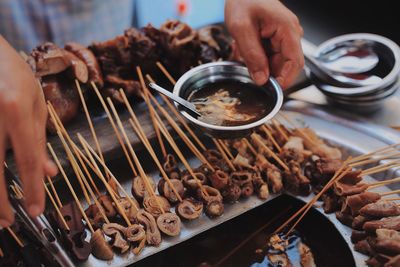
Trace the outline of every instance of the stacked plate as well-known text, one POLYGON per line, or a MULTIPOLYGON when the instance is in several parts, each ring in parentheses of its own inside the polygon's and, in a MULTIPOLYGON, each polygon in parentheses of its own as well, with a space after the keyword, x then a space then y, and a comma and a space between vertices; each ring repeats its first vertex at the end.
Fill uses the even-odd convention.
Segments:
POLYGON ((383 106, 383 102, 395 93, 400 86, 400 50, 396 43, 384 37, 378 35, 361 33, 340 36, 329 40, 321 44, 317 49, 314 57, 320 57, 328 53, 337 47, 339 47, 349 42, 358 41, 363 41, 379 56, 379 63, 374 68, 363 75, 375 75, 381 77, 381 81, 375 84, 366 86, 349 88, 339 87, 329 84, 319 79, 309 71, 308 74, 311 80, 326 96, 329 103, 362 113, 375 111, 383 106))

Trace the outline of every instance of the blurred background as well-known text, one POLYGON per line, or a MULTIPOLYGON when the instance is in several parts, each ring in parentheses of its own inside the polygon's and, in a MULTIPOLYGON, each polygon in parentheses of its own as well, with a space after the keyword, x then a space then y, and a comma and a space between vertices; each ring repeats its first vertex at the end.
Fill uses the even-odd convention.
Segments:
MULTIPOLYGON (((337 0, 333 1, 315 0, 283 0, 282 2, 298 16, 305 31, 305 38, 315 44, 319 44, 328 39, 341 34, 357 32, 365 32, 379 34, 388 37, 400 45, 400 17, 397 13, 399 10, 398 5, 398 1, 394 0, 365 1, 359 0, 337 0)), ((137 0, 137 12, 136 21, 138 26, 143 26, 151 21, 156 27, 169 18, 174 18, 182 20, 186 22, 193 27, 200 27, 204 25, 223 21, 224 15, 224 0, 137 0)))

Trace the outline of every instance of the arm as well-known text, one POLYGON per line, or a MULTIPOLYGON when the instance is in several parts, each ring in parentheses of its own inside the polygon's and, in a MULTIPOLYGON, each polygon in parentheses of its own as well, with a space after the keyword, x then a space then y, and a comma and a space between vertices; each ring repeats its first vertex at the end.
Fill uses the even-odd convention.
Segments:
POLYGON ((5 158, 6 140, 10 140, 23 186, 26 207, 29 215, 34 216, 39 215, 43 211, 45 202, 45 196, 42 182, 44 175, 48 175, 52 176, 56 174, 57 170, 54 164, 48 158, 46 150, 46 134, 45 126, 47 118, 47 111, 42 91, 28 64, 24 62, 20 55, 12 48, 4 38, 0 35, 0 165, 0 225, 4 227, 8 226, 14 221, 14 215, 10 207, 4 173, 2 169, 5 158))
POLYGON ((303 34, 303 30, 299 23, 298 18, 278 0, 226 0, 225 5, 225 20, 227 27, 234 39, 236 47, 248 67, 254 81, 258 84, 264 84, 270 75, 274 76, 283 88, 290 86, 305 64, 300 41, 303 34), (268 43, 267 48, 268 52, 265 51, 261 41, 263 39, 267 39, 268 43))

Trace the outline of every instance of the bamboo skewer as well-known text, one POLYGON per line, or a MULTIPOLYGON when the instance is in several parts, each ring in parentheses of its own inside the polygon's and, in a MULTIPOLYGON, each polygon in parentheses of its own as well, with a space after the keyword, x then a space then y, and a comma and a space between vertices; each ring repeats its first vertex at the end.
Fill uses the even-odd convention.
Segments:
MULTIPOLYGON (((103 183, 107 190, 121 216, 122 216, 128 226, 131 226, 131 223, 126 214, 124 210, 119 203, 112 189, 106 180, 99 168, 97 164, 92 155, 94 155, 98 157, 97 155, 83 137, 78 133, 78 138, 80 141, 87 155, 91 161, 94 166, 95 166, 99 173, 99 177, 103 183)), ((100 158, 98 158, 99 162, 103 163, 102 162, 100 158)), ((135 204, 133 206, 137 208, 135 204)))
POLYGON ((190 165, 185 158, 181 152, 173 139, 163 124, 163 123, 159 117, 157 117, 157 121, 160 127, 160 129, 162 133, 169 143, 181 161, 188 171, 189 173, 195 180, 200 189, 207 196, 209 196, 208 192, 204 189, 202 184, 195 174, 190 165))
MULTIPOLYGON (((76 85, 81 101, 86 117, 87 121, 89 125, 90 130, 96 146, 96 148, 99 154, 101 159, 104 161, 104 157, 98 139, 96 132, 94 128, 92 120, 85 101, 80 84, 78 80, 75 80, 76 85)), ((107 178, 109 179, 108 175, 106 173, 107 178)))
POLYGON ((400 197, 394 197, 392 198, 382 198, 383 200, 390 201, 396 201, 400 200, 400 197))
POLYGON ((283 137, 285 140, 285 142, 287 142, 289 138, 285 132, 283 130, 279 124, 275 119, 272 119, 272 122, 274 126, 283 137))
MULTIPOLYGON (((154 131, 155 129, 156 136, 159 142, 160 147, 164 158, 166 158, 167 154, 160 131, 155 120, 154 113, 155 112, 153 109, 149 109, 150 113, 150 117, 153 125, 154 131)), ((150 105, 150 101, 148 95, 148 90, 145 83, 141 69, 138 65, 136 68, 136 69, 143 92, 142 96, 148 106, 150 105)))
POLYGON ((284 114, 281 112, 278 113, 278 114, 293 127, 299 132, 299 134, 313 145, 315 145, 315 141, 309 136, 304 132, 302 128, 296 126, 295 123, 284 114))
POLYGON ((94 231, 93 227, 90 222, 90 221, 87 216, 83 209, 83 208, 68 178, 59 160, 52 147, 50 143, 47 143, 48 148, 60 171, 70 191, 73 196, 74 200, 75 200, 78 207, 90 230, 93 234, 94 232, 94 231))
POLYGON ((393 149, 393 150, 397 151, 399 150, 395 148, 399 146, 400 146, 400 143, 396 143, 398 144, 394 144, 383 147, 372 151, 366 154, 364 154, 354 158, 353 159, 350 163, 353 163, 358 162, 365 159, 380 153, 386 152, 393 149))
POLYGON ((156 64, 158 67, 168 79, 172 84, 176 84, 176 81, 170 74, 162 64, 162 63, 158 61, 157 63, 156 61, 156 64))
POLYGON ((366 175, 370 175, 372 174, 381 172, 391 168, 399 167, 400 165, 399 161, 395 162, 392 162, 377 166, 367 169, 362 171, 360 175, 362 176, 366 175))
POLYGON ((259 145, 261 145, 263 149, 267 151, 267 152, 271 157, 277 161, 277 163, 287 171, 289 171, 290 170, 288 166, 274 153, 271 149, 264 144, 258 135, 252 134, 251 138, 256 141, 259 145))
POLYGON ((148 192, 156 201, 162 213, 166 213, 165 212, 158 198, 157 198, 148 178, 136 154, 133 149, 125 130, 123 125, 115 108, 110 98, 106 98, 110 106, 118 125, 127 145, 130 152, 133 158, 141 176, 144 182, 148 192))
MULTIPOLYGON (((204 151, 207 149, 203 143, 200 140, 182 116, 176 109, 172 103, 167 97, 162 94, 159 94, 171 111, 176 117, 190 135, 200 148, 204 151)), ((155 83, 155 82, 149 74, 146 74, 146 77, 150 82, 155 83)))
MULTIPOLYGON (((169 178, 157 157, 155 152, 152 147, 144 132, 144 131, 139 122, 123 90, 120 90, 120 93, 129 112, 131 116, 131 119, 129 119, 131 126, 137 134, 138 136, 146 147, 155 162, 161 173, 163 178, 164 178, 175 194, 180 202, 183 200, 172 183, 169 178)), ((157 127, 158 129, 158 124, 157 127)))
POLYGON ((236 169, 232 162, 231 161, 226 154, 224 150, 220 144, 216 139, 212 138, 212 140, 214 143, 218 150, 221 154, 225 161, 228 165, 229 167, 232 171, 236 171, 236 169))
POLYGON ((380 193, 381 196, 384 196, 396 194, 400 194, 400 189, 396 190, 395 190, 383 193, 380 193))
MULTIPOLYGON (((96 196, 100 196, 100 194, 99 190, 94 182, 92 177, 90 173, 87 169, 86 166, 83 161, 80 153, 78 153, 79 149, 76 145, 72 140, 65 128, 54 109, 54 108, 50 102, 48 102, 48 108, 49 114, 56 128, 58 127, 58 128, 68 141, 75 153, 91 184, 96 192, 96 196)), ((55 191, 54 187, 52 183, 50 183, 53 193, 55 193, 55 191)), ((60 202, 58 201, 58 203, 62 203, 60 202)))
POLYGON ((225 152, 229 157, 229 158, 233 160, 235 158, 232 154, 227 145, 221 140, 217 139, 217 141, 221 146, 224 150, 225 152))
MULTIPOLYGON (((103 206, 99 203, 96 196, 87 181, 85 176, 83 174, 73 154, 62 135, 60 135, 60 140, 61 140, 68 157, 76 175, 78 179, 80 179, 89 192, 95 204, 99 210, 106 223, 110 222, 107 217, 104 210, 103 206)), ((91 205, 91 201, 86 203, 90 206, 91 205)))
POLYGON ((47 194, 55 209, 59 217, 64 225, 65 228, 69 231, 70 229, 68 225, 65 220, 65 219, 56 203, 47 186, 45 182, 43 182, 44 187, 47 194))
POLYGON ((23 242, 21 240, 16 234, 10 227, 6 227, 7 230, 16 242, 22 249, 24 246, 23 242))
POLYGON ((59 208, 62 208, 63 206, 61 201, 56 191, 52 181, 50 177, 48 176, 46 176, 46 178, 54 195, 56 202, 57 203, 59 208))
POLYGON ((395 154, 391 154, 378 157, 366 160, 363 160, 350 164, 350 166, 355 167, 371 163, 377 162, 383 160, 391 160, 389 159, 395 160, 399 158, 394 158, 394 157, 400 156, 400 153, 393 153, 395 154))
POLYGON ((387 180, 371 183, 369 185, 368 190, 382 186, 398 182, 400 182, 400 177, 396 177, 398 178, 395 178, 387 180))
MULTIPOLYGON (((149 92, 149 95, 151 99, 158 109, 163 115, 167 120, 169 123, 178 134, 188 147, 199 160, 210 168, 210 170, 215 171, 213 167, 199 150, 194 145, 192 142, 180 128, 168 113, 149 92)), ((155 114, 155 118, 156 116, 157 120, 161 121, 161 120, 156 112, 155 114)), ((150 104, 149 108, 153 108, 150 104)))
POLYGON ((267 135, 271 141, 273 145, 274 145, 278 152, 281 152, 281 148, 275 139, 270 131, 267 127, 266 125, 262 125, 261 127, 263 130, 267 135))
POLYGON ((105 102, 98 89, 96 85, 92 82, 92 86, 102 105, 106 113, 112 127, 121 146, 128 162, 131 169, 135 177, 136 175, 137 177, 137 172, 131 159, 128 152, 126 147, 112 118, 109 110, 105 102))
POLYGON ((257 151, 256 150, 246 138, 242 138, 242 140, 253 154, 255 156, 257 155, 257 151))
POLYGON ((10 187, 14 193, 15 197, 18 199, 22 199, 23 197, 23 196, 19 190, 13 185, 10 186, 10 187))

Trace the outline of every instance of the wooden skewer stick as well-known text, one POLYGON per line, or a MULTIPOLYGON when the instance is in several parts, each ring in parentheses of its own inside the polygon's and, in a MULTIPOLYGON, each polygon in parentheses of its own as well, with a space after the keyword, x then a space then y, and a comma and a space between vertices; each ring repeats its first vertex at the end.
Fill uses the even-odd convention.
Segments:
MULTIPOLYGON (((88 190, 96 206, 107 224, 108 223, 110 222, 107 217, 104 210, 103 206, 99 203, 96 196, 90 186, 78 164, 74 156, 74 155, 70 149, 63 136, 59 135, 60 139, 66 151, 71 164, 78 179, 80 179, 88 190)), ((88 205, 91 205, 91 202, 88 202, 88 205)))
POLYGON ((302 128, 296 126, 295 123, 284 114, 282 113, 284 112, 279 112, 278 114, 293 127, 298 131, 301 136, 312 144, 314 145, 315 143, 315 141, 307 134, 305 132, 302 128))
POLYGON ((56 191, 52 181, 50 177, 48 176, 46 176, 47 181, 50 186, 51 189, 54 195, 56 202, 57 203, 59 208, 62 208, 63 206, 61 201, 56 191))
POLYGON ((218 142, 224 150, 228 157, 233 160, 235 158, 232 154, 228 147, 222 140, 218 139, 217 140, 218 142))
POLYGON ((395 148, 399 146, 400 146, 400 143, 396 143, 396 144, 389 145, 372 151, 366 154, 364 154, 354 158, 353 159, 350 163, 352 163, 360 161, 375 155, 378 154, 389 151, 389 150, 393 150, 397 151, 399 150, 395 148))
POLYGON ((173 139, 168 131, 162 121, 159 117, 156 117, 162 133, 169 143, 179 158, 190 174, 195 180, 200 189, 207 196, 209 196, 208 192, 205 190, 201 182, 197 177, 189 164, 186 159, 183 155, 173 139))
MULTIPOLYGON (((161 134, 154 117, 154 112, 156 112, 152 109, 149 109, 150 113, 150 117, 156 134, 157 140, 158 138, 159 143, 163 156, 163 158, 166 158, 167 154, 166 150, 161 134)), ((138 65, 136 69, 143 92, 142 96, 148 106, 150 105, 150 100, 149 100, 147 87, 145 83, 141 69, 138 65)))
POLYGON ((142 142, 146 147, 157 166, 163 178, 168 184, 173 191, 179 201, 182 202, 182 199, 174 185, 172 183, 164 169, 158 159, 148 140, 146 140, 147 138, 142 134, 144 133, 140 133, 141 129, 138 129, 138 125, 135 125, 135 124, 132 119, 128 119, 132 127, 138 135, 142 142))
POLYGON ((398 178, 395 178, 387 180, 371 183, 369 185, 368 190, 382 186, 398 182, 400 182, 400 177, 396 177, 398 178))
POLYGON ((229 167, 232 171, 236 171, 236 169, 235 167, 231 161, 226 154, 224 150, 218 141, 214 138, 212 138, 212 140, 217 148, 218 150, 221 154, 225 161, 228 165, 229 167))
POLYGON ((64 225, 65 228, 69 231, 70 229, 68 225, 65 220, 65 219, 56 203, 47 186, 45 182, 43 182, 45 190, 56 211, 59 217, 64 225))
POLYGON ((396 190, 395 190, 383 193, 379 194, 382 196, 384 196, 396 194, 400 194, 400 189, 396 190))
MULTIPOLYGON (((167 120, 169 123, 178 134, 192 152, 202 163, 206 164, 211 171, 215 171, 214 167, 211 165, 201 152, 197 149, 192 142, 180 128, 177 124, 168 113, 149 92, 149 95, 154 104, 156 105, 158 109, 163 115, 167 120)), ((161 120, 158 115, 159 114, 155 113, 155 117, 159 120, 161 120)), ((151 107, 148 108, 152 108, 152 105, 151 107)))
POLYGON ((90 222, 90 221, 87 216, 72 186, 62 166, 50 143, 47 143, 48 148, 60 171, 70 191, 73 196, 74 200, 75 200, 78 207, 90 230, 93 234, 94 232, 94 231, 93 227, 90 222))
POLYGON ((176 84, 176 81, 170 74, 166 69, 161 62, 157 61, 159 62, 156 62, 156 64, 158 67, 168 79, 173 85, 176 84))
POLYGON ((22 193, 13 185, 10 186, 10 187, 14 193, 14 194, 17 199, 21 199, 24 197, 20 194, 22 193))
MULTIPOLYGON (((193 131, 189 125, 182 116, 176 109, 172 103, 167 97, 162 94, 159 94, 163 100, 169 108, 183 126, 200 148, 204 151, 207 149, 197 136, 193 131)), ((150 82, 155 83, 155 82, 149 74, 146 74, 146 77, 150 82)))
MULTIPOLYGON (((131 223, 126 214, 124 209, 122 208, 117 199, 112 189, 106 180, 99 168, 93 156, 97 156, 98 157, 97 155, 84 138, 78 133, 78 138, 80 141, 87 155, 91 161, 93 165, 97 168, 99 173, 99 177, 103 183, 112 199, 116 207, 120 214, 123 218, 128 226, 131 226, 131 223)), ((133 206, 137 208, 135 204, 133 206)))
POLYGON ((10 227, 6 227, 7 230, 16 242, 22 249, 24 246, 23 242, 21 240, 16 234, 10 227))
POLYGON ((127 145, 130 152, 133 158, 141 176, 145 184, 147 190, 150 195, 154 198, 162 213, 166 213, 165 212, 163 208, 152 187, 148 177, 143 168, 136 154, 133 149, 129 139, 127 135, 123 125, 117 112, 110 98, 106 98, 110 106, 118 125, 127 145))
POLYGON ((267 127, 266 125, 262 125, 261 128, 267 135, 271 141, 273 145, 274 145, 278 152, 281 152, 281 148, 275 139, 270 131, 267 127))
MULTIPOLYGON (((78 153, 79 149, 76 145, 72 140, 64 126, 58 116, 54 109, 54 108, 50 102, 48 102, 48 108, 49 114, 56 128, 61 131, 64 136, 68 141, 77 157, 79 161, 79 162, 84 170, 86 175, 88 178, 92 186, 96 192, 96 195, 99 196, 101 195, 99 190, 95 183, 94 182, 92 177, 85 164, 82 159, 81 154, 78 153)), ((53 192, 54 193, 55 192, 54 187, 51 182, 50 184, 53 192)), ((56 200, 58 198, 57 194, 56 196, 56 200)))
POLYGON ((283 137, 286 142, 287 142, 289 138, 282 128, 281 127, 279 123, 274 119, 272 119, 272 122, 274 126, 283 137))
POLYGON ((273 152, 270 148, 263 143, 260 137, 256 134, 252 134, 251 137, 254 140, 265 150, 266 150, 269 155, 276 160, 278 164, 282 166, 286 171, 288 171, 290 170, 288 166, 273 152))
POLYGON ((3 258, 4 257, 4 253, 2 249, 1 248, 0 246, 0 258, 3 258))
MULTIPOLYGON (((308 203, 307 203, 300 209, 295 213, 287 220, 274 232, 275 234, 280 232, 291 222, 302 212, 305 211, 311 201, 308 203)), ((339 174, 343 169, 347 163, 346 160, 333 176, 329 182, 327 183, 323 189, 326 188, 327 191, 329 185, 329 184, 332 180, 333 182, 339 174)))
POLYGON ((246 138, 242 138, 242 140, 253 154, 255 156, 257 155, 257 151, 256 150, 246 138))
POLYGON ((96 85, 92 81, 92 86, 102 105, 105 111, 113 129, 120 144, 122 148, 130 167, 135 177, 136 175, 137 177, 137 172, 132 161, 130 157, 127 149, 125 145, 113 120, 109 110, 105 102, 96 85))
MULTIPOLYGON (((86 104, 79 81, 75 79, 76 87, 80 97, 81 101, 86 117, 87 121, 89 125, 90 130, 96 146, 96 148, 99 154, 101 159, 104 161, 104 158, 101 147, 99 143, 97 135, 95 130, 93 124, 91 117, 86 104)), ((109 179, 107 172, 106 174, 107 178, 109 179)))
POLYGON ((399 159, 394 157, 400 156, 400 153, 395 153, 393 154, 389 154, 384 156, 376 157, 371 159, 359 161, 354 163, 350 164, 350 166, 355 167, 367 164, 376 162, 387 159, 394 159, 392 160, 399 159))
MULTIPOLYGON (((92 156, 97 160, 108 173, 113 180, 117 185, 119 188, 127 198, 131 205, 137 210, 139 210, 139 208, 129 195, 124 188, 116 178, 111 171, 103 161, 102 162, 99 156, 98 156, 94 150, 80 134, 78 132, 78 137, 79 139, 79 135, 84 142, 85 142, 87 150, 90 151, 92 156)), ((103 177, 101 172, 96 163, 95 165, 91 164, 87 163, 90 166, 94 166, 94 168, 92 169, 100 179, 103 177)), ((90 161, 82 154, 82 158, 86 161, 90 161)), ((112 192, 114 190, 108 185, 112 192)), ((80 151, 79 149, 79 153, 83 153, 80 151)), ((85 152, 87 153, 86 149, 85 152)), ((82 142, 81 139, 80 142, 82 142)))
POLYGON ((390 201, 396 201, 400 200, 400 197, 394 197, 392 198, 382 198, 383 200, 390 201))
POLYGON ((384 164, 379 166, 373 167, 369 169, 363 170, 360 175, 362 176, 366 175, 370 175, 372 174, 381 172, 391 168, 399 167, 400 165, 399 161, 395 161, 397 162, 392 162, 384 164))

